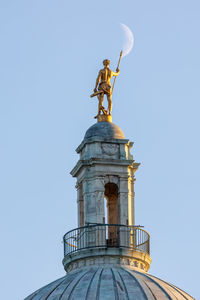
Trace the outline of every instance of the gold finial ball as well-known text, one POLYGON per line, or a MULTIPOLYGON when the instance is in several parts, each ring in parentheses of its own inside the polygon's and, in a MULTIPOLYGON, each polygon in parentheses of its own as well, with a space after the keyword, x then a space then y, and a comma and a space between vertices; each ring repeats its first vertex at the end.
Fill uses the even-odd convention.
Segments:
POLYGON ((112 115, 102 114, 101 114, 97 116, 97 121, 100 122, 112 122, 112 115))

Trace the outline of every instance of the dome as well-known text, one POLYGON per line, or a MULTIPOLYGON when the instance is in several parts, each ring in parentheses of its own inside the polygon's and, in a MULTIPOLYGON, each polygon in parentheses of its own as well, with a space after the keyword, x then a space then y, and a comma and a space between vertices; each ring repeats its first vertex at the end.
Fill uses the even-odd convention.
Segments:
POLYGON ((124 139, 124 134, 120 128, 116 125, 110 122, 98 122, 91 126, 86 132, 84 139, 88 139, 94 137, 99 137, 112 139, 124 139))
POLYGON ((144 272, 140 272, 123 267, 111 266, 105 265, 103 266, 95 266, 87 267, 73 271, 72 271, 67 275, 38 290, 26 298, 24 300, 34 300, 38 299, 43 300, 92 300, 96 299, 103 300, 110 300, 114 299, 123 300, 127 299, 144 300, 153 300, 157 299, 162 300, 172 299, 183 300, 195 300, 185 292, 174 286, 164 281, 144 272))

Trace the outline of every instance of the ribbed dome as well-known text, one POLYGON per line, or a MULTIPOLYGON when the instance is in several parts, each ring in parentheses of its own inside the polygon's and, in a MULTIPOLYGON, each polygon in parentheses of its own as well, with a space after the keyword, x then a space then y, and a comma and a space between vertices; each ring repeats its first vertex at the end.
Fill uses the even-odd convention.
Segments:
POLYGON ((120 128, 116 125, 110 122, 98 122, 91 126, 86 132, 84 139, 88 139, 94 137, 100 137, 107 138, 112 139, 110 138, 117 139, 124 139, 124 134, 120 128))
POLYGON ((121 300, 165 300, 177 300, 194 299, 185 292, 174 286, 146 273, 144 273, 122 267, 113 267, 104 265, 106 266, 92 266, 73 271, 64 277, 59 279, 40 289, 25 299, 26 300, 78 300, 93 300, 97 299, 102 300, 110 300, 114 299, 121 300))

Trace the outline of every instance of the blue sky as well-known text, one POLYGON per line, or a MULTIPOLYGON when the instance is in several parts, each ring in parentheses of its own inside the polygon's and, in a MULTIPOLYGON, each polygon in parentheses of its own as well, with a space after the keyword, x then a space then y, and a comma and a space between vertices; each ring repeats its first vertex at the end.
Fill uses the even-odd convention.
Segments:
POLYGON ((199 267, 198 252, 200 245, 199 230, 200 142, 199 138, 200 118, 200 87, 199 83, 200 67, 200 1, 169 0, 165 1, 148 0, 100 1, 34 0, 0 1, 0 122, 1 144, 0 150, 1 244, 1 298, 10 300, 21 299, 40 287, 64 275, 62 264, 63 252, 62 236, 69 230, 76 227, 76 198, 75 181, 69 173, 78 159, 75 149, 81 142, 85 132, 95 121, 93 117, 97 111, 97 100, 88 98, 94 87, 97 74, 102 65, 102 60, 108 57, 111 61, 111 68, 115 70, 119 54, 123 44, 123 33, 120 27, 120 22, 128 25, 134 33, 135 42, 133 51, 121 61, 120 76, 117 78, 113 98, 113 122, 122 128, 126 137, 135 143, 132 152, 136 161, 142 164, 136 175, 136 223, 143 225, 151 235, 151 248, 152 264, 150 273, 174 284, 186 291, 196 298, 200 298, 199 285, 199 267))

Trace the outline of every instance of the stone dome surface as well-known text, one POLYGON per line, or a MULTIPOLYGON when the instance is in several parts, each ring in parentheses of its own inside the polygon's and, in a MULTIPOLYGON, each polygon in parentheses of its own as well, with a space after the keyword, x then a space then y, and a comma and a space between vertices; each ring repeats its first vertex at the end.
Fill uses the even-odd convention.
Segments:
POLYGON ((120 127, 110 122, 98 122, 91 126, 86 132, 84 139, 88 139, 94 137, 106 138, 111 139, 124 139, 124 134, 120 127))
POLYGON ((194 299, 185 292, 174 286, 145 272, 139 272, 135 270, 119 266, 103 265, 105 266, 92 266, 79 269, 72 271, 65 276, 53 282, 38 290, 26 298, 24 300, 96 300, 94 299, 103 300, 156 300, 178 300, 194 299))

